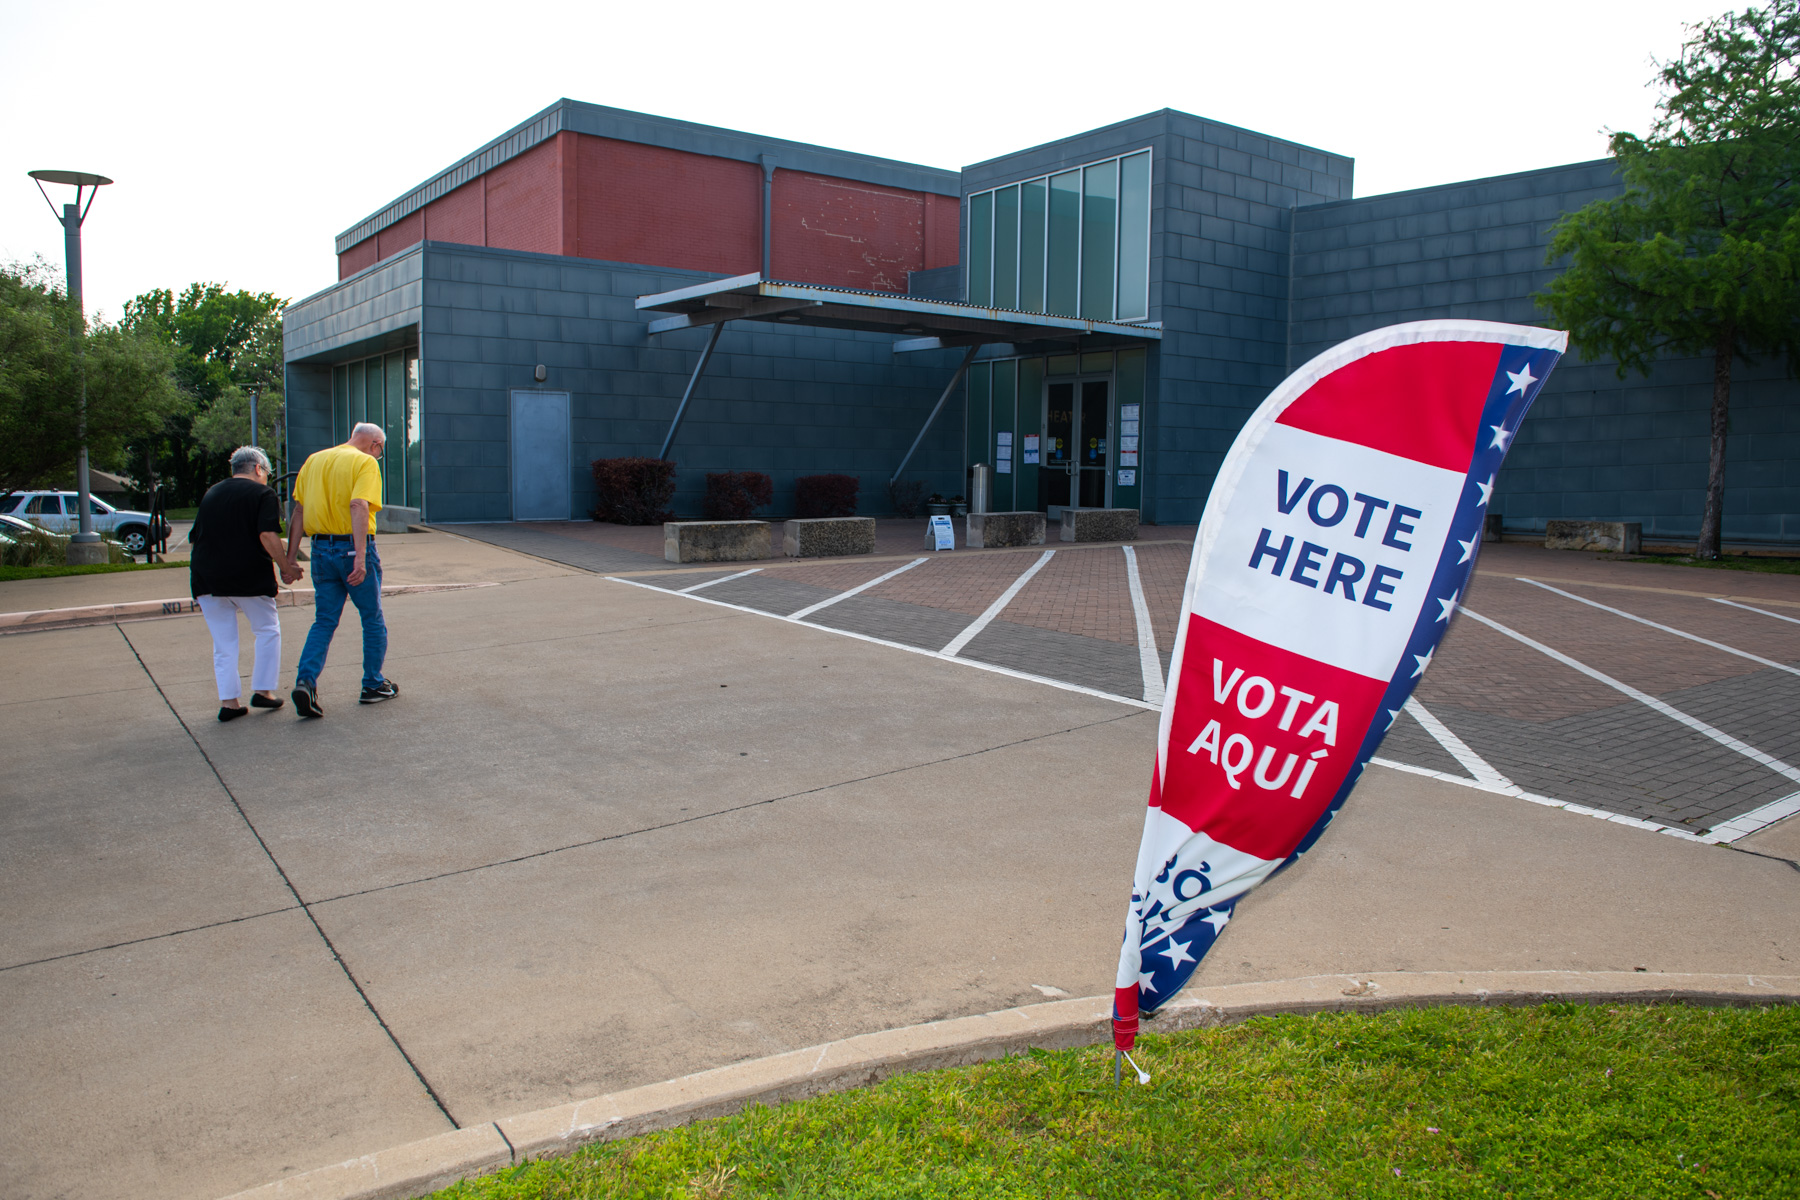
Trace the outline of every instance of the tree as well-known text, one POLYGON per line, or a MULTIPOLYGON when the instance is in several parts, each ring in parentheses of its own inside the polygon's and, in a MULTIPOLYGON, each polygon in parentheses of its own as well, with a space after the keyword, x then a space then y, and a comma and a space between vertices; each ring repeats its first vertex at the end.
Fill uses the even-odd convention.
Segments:
POLYGON ((1710 356, 1714 365, 1708 481, 1697 552, 1702 559, 1719 557, 1732 367, 1736 358, 1784 355, 1790 371, 1800 371, 1800 101, 1800 0, 1774 0, 1766 8, 1726 14, 1693 27, 1676 61, 1659 65, 1660 115, 1646 138, 1618 131, 1609 141, 1627 190, 1562 217, 1553 228, 1549 262, 1568 256, 1568 268, 1537 298, 1555 322, 1568 328, 1573 346, 1587 358, 1614 358, 1621 379, 1632 369, 1646 376, 1659 355, 1710 356))
POLYGON ((86 384, 86 437, 92 462, 104 467, 123 468, 126 441, 159 427, 182 400, 173 377, 171 356, 165 344, 115 325, 96 323, 85 328, 52 269, 41 261, 0 265, 0 492, 43 484, 58 485, 73 471, 82 437, 81 385, 86 384))
POLYGON ((168 480, 171 501, 193 502, 226 471, 225 460, 231 450, 252 440, 249 428, 249 391, 258 391, 258 427, 256 440, 276 463, 278 476, 285 467, 282 442, 283 378, 281 311, 287 302, 269 293, 229 292, 219 283, 194 283, 177 296, 169 289, 156 289, 127 302, 122 324, 163 341, 174 355, 175 371, 189 402, 167 420, 163 429, 135 448, 140 455, 151 453, 168 480))

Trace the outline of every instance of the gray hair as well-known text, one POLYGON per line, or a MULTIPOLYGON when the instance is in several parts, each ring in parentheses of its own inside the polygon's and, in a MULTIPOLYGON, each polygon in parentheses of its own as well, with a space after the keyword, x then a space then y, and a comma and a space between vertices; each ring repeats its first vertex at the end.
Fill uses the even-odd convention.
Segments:
POLYGON ((355 425, 351 432, 351 438, 365 434, 369 436, 385 439, 385 433, 380 425, 368 422, 360 422, 355 425))
POLYGON ((272 466, 268 457, 260 448, 253 446, 242 446, 233 451, 230 460, 230 468, 233 475, 247 474, 253 467, 260 467, 265 471, 272 472, 272 466))

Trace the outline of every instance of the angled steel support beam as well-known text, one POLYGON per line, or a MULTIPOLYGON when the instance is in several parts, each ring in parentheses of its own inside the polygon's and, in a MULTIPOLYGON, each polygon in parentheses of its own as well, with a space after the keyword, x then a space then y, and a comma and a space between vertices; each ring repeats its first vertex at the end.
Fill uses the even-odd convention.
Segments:
POLYGON ((659 454, 659 459, 667 460, 670 449, 684 420, 686 412, 695 389, 706 368, 725 325, 723 320, 712 325, 709 337, 679 404, 659 454))
POLYGON ((897 482, 950 396, 963 377, 980 347, 972 344, 967 350, 959 366, 942 393, 911 446, 890 479, 890 484, 897 482))

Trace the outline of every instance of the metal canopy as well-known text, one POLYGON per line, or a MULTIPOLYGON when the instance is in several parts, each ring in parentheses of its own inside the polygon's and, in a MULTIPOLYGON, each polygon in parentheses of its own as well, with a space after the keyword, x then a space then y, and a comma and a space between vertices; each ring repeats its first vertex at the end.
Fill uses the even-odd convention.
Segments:
POLYGON ((1160 340, 1160 323, 1121 323, 1021 312, 893 293, 861 291, 765 279, 754 273, 636 298, 637 310, 675 314, 650 321, 646 332, 653 335, 714 325, 731 320, 776 321, 809 326, 908 335, 893 345, 896 352, 1003 343, 1076 342, 1098 335, 1134 340, 1160 340))

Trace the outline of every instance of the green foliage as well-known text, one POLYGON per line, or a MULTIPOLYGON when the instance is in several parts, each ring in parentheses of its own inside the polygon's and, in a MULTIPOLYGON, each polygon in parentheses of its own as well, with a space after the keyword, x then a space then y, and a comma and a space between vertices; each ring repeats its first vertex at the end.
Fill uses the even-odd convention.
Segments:
POLYGON ((196 502, 206 488, 228 473, 226 461, 230 451, 249 442, 249 391, 258 391, 257 443, 271 456, 277 477, 286 470, 283 431, 283 366, 281 312, 287 302, 269 293, 230 292, 219 283, 193 283, 177 297, 170 289, 155 289, 126 303, 122 325, 157 338, 171 349, 176 375, 189 401, 159 432, 136 447, 139 462, 147 451, 154 457, 170 503, 196 502))
POLYGON ((1111 1086, 1111 1047, 1033 1054, 977 1067, 899 1077, 874 1087, 588 1148, 567 1158, 529 1163, 437 1193, 439 1200, 572 1200, 577 1197, 1165 1197, 1188 1196, 1291 1197, 1398 1196, 1554 1198, 1793 1196, 1800 1160, 1800 1010, 1548 1005, 1536 1008, 1461 1008, 1261 1018, 1224 1030, 1144 1038, 1139 1060, 1154 1074, 1150 1086, 1111 1086))
POLYGON ((86 435, 92 463, 104 467, 124 467, 126 442, 156 429, 181 403, 166 344, 124 326, 96 323, 84 327, 52 270, 41 261, 0 265, 0 490, 23 488, 38 483, 55 483, 72 474, 81 440, 83 382, 86 389, 86 435))
POLYGON ((1661 115, 1647 137, 1614 132, 1610 145, 1627 190, 1562 217, 1553 228, 1548 261, 1567 259, 1568 266, 1537 299, 1557 324, 1568 328, 1574 349, 1589 358, 1614 358, 1621 378, 1633 370, 1647 375, 1659 355, 1711 356, 1715 363, 1712 458, 1700 553, 1716 558, 1724 471, 1724 442, 1732 365, 1737 356, 1784 355, 1791 371, 1800 366, 1800 112, 1800 0, 1773 0, 1767 8, 1725 14, 1693 28, 1679 58, 1658 71, 1661 115))

